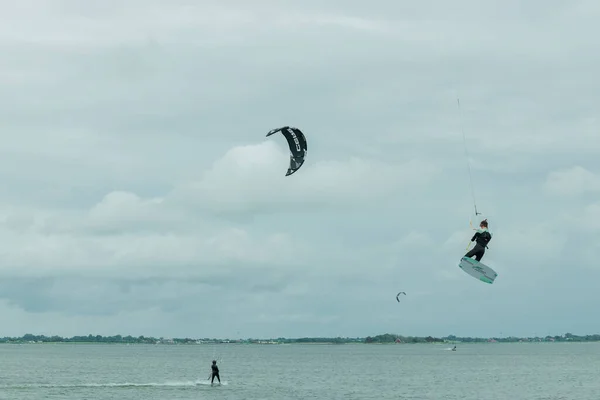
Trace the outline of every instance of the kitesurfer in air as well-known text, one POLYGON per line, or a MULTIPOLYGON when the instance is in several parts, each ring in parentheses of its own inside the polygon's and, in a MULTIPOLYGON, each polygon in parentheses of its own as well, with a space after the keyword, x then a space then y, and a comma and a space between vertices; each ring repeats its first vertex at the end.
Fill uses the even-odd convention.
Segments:
POLYGON ((470 242, 475 242, 475 245, 464 257, 472 258, 474 256, 477 261, 481 261, 486 249, 488 244, 492 238, 491 234, 488 230, 488 225, 487 218, 481 221, 479 229, 473 228, 476 232, 472 238, 470 242))
POLYGON ((216 360, 214 360, 212 361, 211 370, 212 368, 211 377, 211 385, 213 384, 215 377, 218 379, 219 384, 221 383, 219 373, 219 369, 217 365, 216 364, 216 360))

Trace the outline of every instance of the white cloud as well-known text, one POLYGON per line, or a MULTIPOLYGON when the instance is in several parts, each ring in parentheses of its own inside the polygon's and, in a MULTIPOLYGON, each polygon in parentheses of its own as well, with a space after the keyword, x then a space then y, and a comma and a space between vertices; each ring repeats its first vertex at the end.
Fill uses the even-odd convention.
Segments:
POLYGON ((300 27, 307 24, 306 28, 310 30, 314 26, 332 26, 353 29, 361 31, 372 32, 385 34, 394 33, 394 26, 388 21, 380 20, 380 21, 357 17, 340 15, 314 14, 296 14, 291 16, 284 15, 282 19, 278 23, 282 26, 290 25, 300 27))
POLYGON ((585 235, 596 232, 600 232, 600 202, 594 202, 581 207, 573 208, 563 217, 564 225, 572 232, 577 233, 581 233, 585 235))
POLYGON ((600 192, 600 176, 580 166, 572 167, 550 172, 547 177, 544 188, 550 194, 565 196, 579 196, 586 193, 600 192))
POLYGON ((540 323, 559 334, 570 327, 559 311, 541 321, 524 321, 513 314, 516 303, 525 314, 541 315, 558 304, 573 310, 600 300, 589 286, 595 279, 599 181, 597 168, 600 151, 597 72, 598 2, 505 4, 499 9, 474 1, 414 3, 388 2, 377 7, 355 0, 284 2, 274 0, 217 2, 143 1, 88 3, 71 1, 19 2, 0 0, 0 46, 3 56, 0 78, 0 117, 4 139, 0 148, 0 311, 4 325, 35 332, 80 334, 81 325, 101 333, 208 335, 306 335, 370 334, 398 330, 398 307, 402 307, 402 325, 413 334, 484 334, 501 330, 519 334, 540 323), (465 226, 472 207, 456 100, 459 96, 479 209, 489 214, 494 238, 484 259, 501 274, 492 288, 474 280, 456 267, 473 232, 465 226), (264 136, 269 129, 289 123, 304 129, 310 150, 305 164, 295 175, 284 177, 290 158, 284 138, 264 136), (493 307, 499 317, 482 326, 476 315, 493 307), (399 289, 414 295, 401 306, 393 298, 399 289), (198 307, 219 298, 220 308, 198 307), (477 301, 463 314, 465 299, 477 301))
POLYGON ((120 225, 126 225, 133 226, 137 228, 150 224, 153 226, 162 220, 168 220, 170 216, 165 214, 165 208, 161 206, 164 200, 161 198, 143 199, 133 193, 118 191, 107 194, 100 203, 96 204, 89 212, 89 223, 100 228, 104 226, 114 229, 120 225))
POLYGON ((431 238, 429 234, 415 231, 411 231, 405 236, 401 238, 396 242, 394 247, 398 247, 400 249, 412 248, 417 247, 429 247, 429 246, 433 239, 431 238))
POLYGON ((6 247, 2 251, 3 262, 0 271, 6 276, 60 276, 66 274, 85 274, 89 276, 118 277, 151 277, 202 276, 219 275, 221 270, 230 273, 229 269, 239 263, 258 266, 249 268, 262 269, 276 266, 281 267, 294 261, 293 253, 295 246, 285 234, 255 235, 250 236, 242 229, 229 229, 207 234, 179 234, 157 231, 149 233, 125 233, 96 236, 82 236, 79 231, 74 234, 60 234, 46 235, 42 233, 33 233, 21 234, 15 237, 14 232, 1 231, 0 235, 6 247))
POLYGON ((560 225, 553 222, 532 223, 525 223, 520 227, 511 227, 504 229, 502 233, 495 236, 489 246, 494 249, 494 257, 503 261, 507 267, 521 268, 526 265, 530 268, 541 269, 549 269, 548 262, 559 258, 565 249, 568 238, 568 234, 560 229, 560 225))
POLYGON ((595 202, 595 203, 588 205, 584 210, 585 214, 585 220, 589 222, 589 223, 593 223, 597 224, 594 226, 600 227, 600 202, 595 202))
POLYGON ((236 147, 230 150, 196 181, 177 188, 173 195, 173 201, 183 201, 214 212, 287 212, 325 206, 341 210, 379 200, 384 197, 424 187, 429 184, 439 171, 437 167, 430 162, 416 159, 400 164, 387 164, 374 159, 370 160, 355 158, 345 161, 312 161, 309 154, 305 163, 297 173, 288 177, 284 176, 289 163, 289 151, 279 146, 272 141, 267 141, 262 144, 236 147))

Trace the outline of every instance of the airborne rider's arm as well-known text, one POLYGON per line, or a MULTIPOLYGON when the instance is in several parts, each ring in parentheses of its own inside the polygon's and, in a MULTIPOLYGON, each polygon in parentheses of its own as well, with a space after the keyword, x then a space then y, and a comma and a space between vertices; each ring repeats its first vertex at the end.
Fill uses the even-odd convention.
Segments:
POLYGON ((470 221, 469 224, 471 229, 477 231, 479 233, 480 233, 483 231, 479 228, 475 227, 472 225, 472 221, 470 221))

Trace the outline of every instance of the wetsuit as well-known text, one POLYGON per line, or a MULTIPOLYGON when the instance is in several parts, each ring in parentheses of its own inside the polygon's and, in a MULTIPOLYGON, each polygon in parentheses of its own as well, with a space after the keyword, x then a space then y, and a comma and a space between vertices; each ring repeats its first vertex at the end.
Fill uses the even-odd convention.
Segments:
POLYGON ((212 364, 211 369, 212 367, 211 381, 211 385, 214 381, 215 377, 217 378, 219 383, 220 383, 219 369, 218 368, 216 364, 212 364))
POLYGON ((489 233, 487 229, 478 229, 472 238, 471 242, 475 241, 476 243, 473 249, 468 252, 464 257, 471 257, 475 256, 476 261, 481 261, 486 249, 488 244, 492 237, 490 233, 489 233))

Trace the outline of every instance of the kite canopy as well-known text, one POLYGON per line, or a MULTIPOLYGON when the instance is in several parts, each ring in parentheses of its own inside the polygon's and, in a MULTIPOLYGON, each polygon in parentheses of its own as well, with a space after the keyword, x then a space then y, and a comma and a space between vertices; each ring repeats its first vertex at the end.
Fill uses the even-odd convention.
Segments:
POLYGON ((286 174, 287 177, 297 171, 304 163, 307 151, 307 142, 303 133, 300 129, 293 127, 285 126, 280 128, 274 129, 268 132, 266 136, 270 136, 280 131, 287 141, 290 149, 290 165, 286 174))
POLYGON ((396 297, 397 301, 400 302, 399 297, 401 294, 407 295, 406 294, 405 292, 399 292, 396 297))

